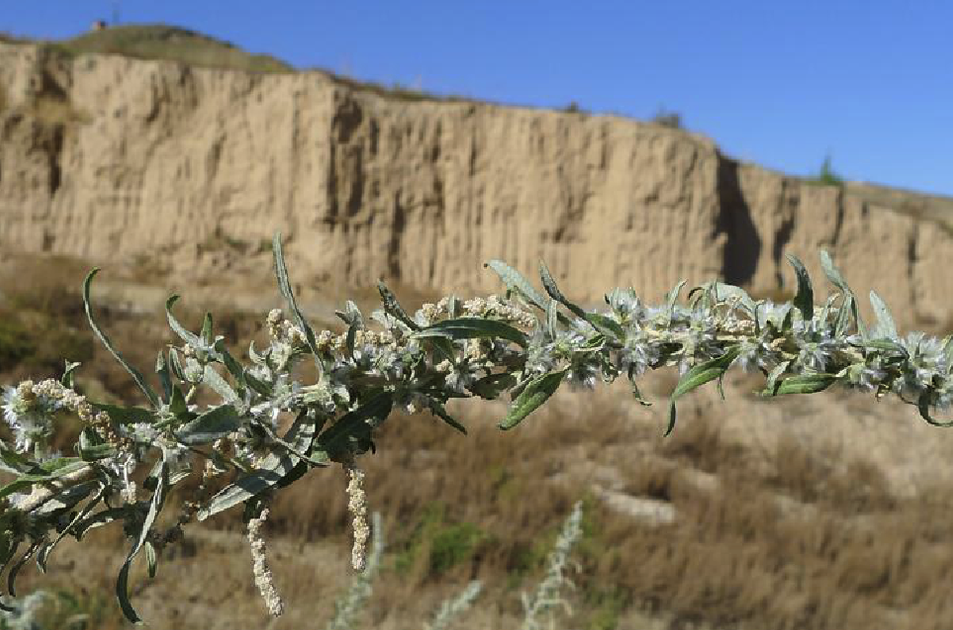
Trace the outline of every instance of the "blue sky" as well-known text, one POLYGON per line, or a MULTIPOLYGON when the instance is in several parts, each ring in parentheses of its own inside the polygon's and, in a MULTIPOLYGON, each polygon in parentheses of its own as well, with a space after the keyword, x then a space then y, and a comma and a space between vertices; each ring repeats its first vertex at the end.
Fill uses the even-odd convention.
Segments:
POLYGON ((504 103, 560 108, 575 100, 585 110, 648 118, 663 109, 680 113, 686 127, 713 138, 727 154, 793 174, 813 174, 829 153, 835 170, 847 179, 871 181, 930 192, 953 194, 953 3, 938 1, 811 1, 579 2, 516 0, 367 2, 362 0, 261 2, 207 0, 0 0, 0 32, 55 39, 79 34, 97 17, 110 19, 118 7, 121 23, 165 22, 201 31, 255 52, 268 52, 299 67, 322 67, 360 79, 407 85, 442 94, 457 94, 504 103))

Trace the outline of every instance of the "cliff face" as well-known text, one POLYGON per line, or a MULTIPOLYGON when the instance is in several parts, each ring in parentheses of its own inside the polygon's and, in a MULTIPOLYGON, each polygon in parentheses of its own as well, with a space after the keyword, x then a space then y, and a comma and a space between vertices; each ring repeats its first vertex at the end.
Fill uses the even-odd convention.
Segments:
POLYGON ((821 285, 817 250, 828 247, 859 295, 875 287, 905 325, 950 319, 953 252, 953 215, 940 200, 929 220, 912 216, 922 197, 878 195, 863 187, 817 186, 723 157, 711 141, 688 133, 624 119, 470 103, 408 102, 352 90, 319 73, 254 74, 108 56, 55 57, 33 45, 0 45, 0 248, 10 251, 69 254, 100 262, 148 258, 178 275, 199 278, 232 273, 271 274, 264 242, 281 229, 293 276, 306 287, 332 280, 360 286, 382 277, 422 289, 493 292, 501 285, 482 263, 499 257, 534 277, 538 258, 545 259, 566 294, 594 303, 612 286, 631 285, 653 303, 682 277, 695 284, 718 276, 762 294, 795 284, 784 254, 798 254, 821 285))

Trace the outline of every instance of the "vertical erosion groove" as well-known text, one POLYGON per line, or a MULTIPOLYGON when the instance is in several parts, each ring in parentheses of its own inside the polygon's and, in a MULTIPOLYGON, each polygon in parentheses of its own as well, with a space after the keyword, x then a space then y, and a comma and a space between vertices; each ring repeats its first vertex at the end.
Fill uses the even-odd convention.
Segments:
POLYGON ((715 236, 723 233, 726 237, 723 253, 722 274, 726 282, 739 286, 747 283, 754 277, 760 255, 762 244, 756 228, 752 220, 751 211, 740 185, 738 174, 738 163, 718 154, 717 181, 717 190, 719 206, 719 214, 717 218, 715 236))

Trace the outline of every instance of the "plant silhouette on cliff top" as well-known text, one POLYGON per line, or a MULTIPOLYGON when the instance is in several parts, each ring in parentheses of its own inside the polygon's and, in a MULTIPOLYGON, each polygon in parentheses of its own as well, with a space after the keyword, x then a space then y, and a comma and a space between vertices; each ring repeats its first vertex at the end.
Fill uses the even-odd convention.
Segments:
POLYGON ((883 396, 891 392, 916 407, 927 423, 950 427, 931 415, 953 404, 953 337, 940 340, 914 332, 901 337, 883 300, 870 292, 877 323, 869 329, 860 317, 857 299, 827 253, 821 252, 822 269, 836 290, 821 306, 815 304, 812 283, 802 262, 789 255, 797 280, 797 294, 785 304, 754 300, 740 288, 713 280, 691 290, 684 306, 677 301, 685 282, 677 283, 660 306, 645 306, 632 288, 608 292, 605 312, 585 311, 561 293, 545 264, 539 264, 545 296, 509 265, 497 260, 486 263, 506 284, 506 295, 462 301, 451 295, 408 315, 384 283, 378 285, 383 307, 371 314, 375 330, 351 300, 337 314, 348 327, 344 334, 313 330, 298 306, 289 279, 279 234, 273 242, 276 275, 290 318, 277 309, 268 314, 269 347, 249 346, 246 364, 232 355, 207 313, 199 333, 186 329, 174 316, 175 294, 166 301, 166 319, 182 343, 158 351, 155 366, 159 391, 122 355, 96 321, 89 296, 97 268, 84 281, 83 301, 90 328, 141 389, 146 406, 119 406, 89 400, 74 390, 73 375, 79 364, 67 363, 62 379, 20 383, 3 391, 2 410, 13 440, 0 444, 0 467, 15 478, 0 490, 0 562, 8 572, 8 592, 15 597, 16 575, 31 558, 44 570, 54 547, 67 535, 80 539, 91 530, 117 521, 130 541, 129 555, 118 571, 115 594, 127 619, 141 621, 128 597, 130 566, 142 554, 153 577, 161 550, 181 538, 183 525, 242 505, 253 555, 255 580, 270 612, 278 616, 284 607, 273 583, 262 532, 271 498, 311 469, 340 465, 346 470, 354 540, 351 564, 363 571, 369 528, 360 457, 375 450, 375 431, 395 409, 427 409, 461 434, 467 431, 445 408, 451 398, 495 399, 507 391, 513 402, 498 426, 509 431, 549 399, 562 384, 584 389, 625 375, 637 402, 645 404, 636 382, 647 370, 677 365, 681 376, 669 399, 667 435, 675 428, 677 400, 702 384, 721 380, 732 365, 765 375, 764 397, 816 393, 838 384, 883 396), (84 425, 70 453, 55 453, 49 444, 57 414, 75 413, 84 425), (157 526, 170 489, 194 475, 202 484, 168 526, 157 526), (313 362, 318 378, 308 383, 297 381, 292 368, 302 361, 313 362), (222 401, 203 410, 192 401, 200 387, 213 391, 222 401), (212 495, 207 486, 228 475, 225 487, 212 495))

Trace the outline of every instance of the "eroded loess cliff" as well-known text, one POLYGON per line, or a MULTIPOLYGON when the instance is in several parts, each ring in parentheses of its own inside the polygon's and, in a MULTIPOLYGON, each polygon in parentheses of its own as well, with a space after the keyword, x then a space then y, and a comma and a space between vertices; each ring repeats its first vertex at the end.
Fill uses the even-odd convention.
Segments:
POLYGON ((69 254, 98 263, 136 260, 176 274, 176 286, 235 273, 263 279, 271 276, 267 242, 277 229, 286 236, 290 268, 305 290, 332 281, 363 287, 380 277, 423 290, 497 292, 498 280, 482 264, 497 257, 534 276, 538 258, 546 260, 566 294, 594 304, 609 287, 629 284, 654 303, 682 277, 692 284, 719 277, 763 294, 792 289, 793 277, 783 255, 796 253, 821 280, 816 251, 828 247, 859 295, 876 287, 904 326, 949 321, 952 312, 953 214, 945 200, 861 186, 819 186, 724 157, 712 141, 690 133, 626 119, 462 102, 411 102, 356 90, 321 73, 258 74, 104 55, 61 56, 42 46, 0 44, 0 249, 10 252, 69 254))

